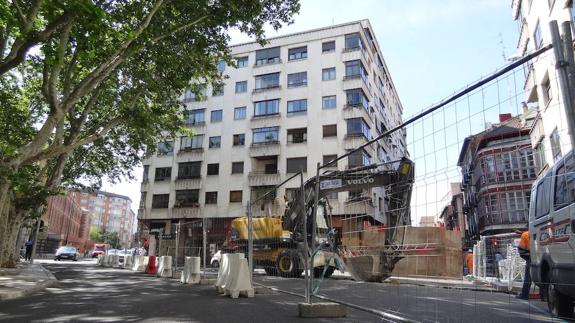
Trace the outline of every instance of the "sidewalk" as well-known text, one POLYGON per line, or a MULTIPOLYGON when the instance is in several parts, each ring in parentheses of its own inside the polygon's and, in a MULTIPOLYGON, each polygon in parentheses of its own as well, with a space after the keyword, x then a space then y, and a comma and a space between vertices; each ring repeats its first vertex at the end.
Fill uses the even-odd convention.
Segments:
POLYGON ((52 274, 52 273, 45 269, 39 264, 32 264, 25 262, 19 262, 16 268, 0 268, 0 301, 23 297, 40 290, 57 285, 58 281, 52 274))

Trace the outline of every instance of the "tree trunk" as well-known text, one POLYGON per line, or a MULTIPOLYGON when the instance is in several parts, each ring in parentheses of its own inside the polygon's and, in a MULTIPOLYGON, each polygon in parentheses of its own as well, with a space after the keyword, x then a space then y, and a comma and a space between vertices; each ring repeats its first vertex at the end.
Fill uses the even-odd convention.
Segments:
POLYGON ((18 213, 11 207, 9 214, 7 224, 5 231, 5 235, 3 235, 0 244, 2 246, 0 254, 0 267, 9 268, 15 267, 19 260, 19 256, 17 252, 19 246, 19 242, 17 242, 17 238, 19 229, 22 222, 23 215, 18 213))

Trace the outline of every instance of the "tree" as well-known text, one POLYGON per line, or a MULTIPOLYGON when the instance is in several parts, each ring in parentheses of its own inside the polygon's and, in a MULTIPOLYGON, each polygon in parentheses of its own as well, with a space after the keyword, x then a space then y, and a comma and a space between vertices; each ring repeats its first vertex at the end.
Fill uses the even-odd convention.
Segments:
POLYGON ((181 1, 157 0, 134 1, 80 0, 14 0, 0 4, 0 103, 5 110, 0 115, 0 125, 14 136, 0 138, 0 234, 0 266, 13 266, 15 233, 22 222, 28 217, 39 216, 37 211, 48 195, 58 192, 63 180, 68 184, 75 184, 78 176, 88 175, 94 178, 107 172, 129 174, 129 167, 139 162, 145 150, 152 150, 160 138, 175 135, 183 130, 182 106, 175 100, 187 87, 197 92, 199 84, 190 84, 191 79, 220 85, 222 77, 216 65, 221 59, 233 66, 234 61, 227 46, 229 28, 237 28, 263 42, 263 27, 267 22, 276 28, 290 21, 299 8, 298 0, 215 0, 181 1))

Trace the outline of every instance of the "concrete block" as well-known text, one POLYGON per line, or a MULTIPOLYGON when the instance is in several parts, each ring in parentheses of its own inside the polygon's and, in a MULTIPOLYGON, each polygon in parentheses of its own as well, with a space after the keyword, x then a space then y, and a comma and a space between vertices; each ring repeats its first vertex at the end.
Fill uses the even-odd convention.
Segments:
POLYGON ((185 260, 184 268, 182 272, 180 281, 185 284, 198 284, 200 281, 201 270, 200 267, 201 261, 200 257, 186 257, 185 260))
POLYGON ((298 305, 299 317, 310 318, 336 318, 345 317, 347 314, 347 307, 337 303, 322 302, 318 303, 309 304, 305 303, 299 303, 298 305))

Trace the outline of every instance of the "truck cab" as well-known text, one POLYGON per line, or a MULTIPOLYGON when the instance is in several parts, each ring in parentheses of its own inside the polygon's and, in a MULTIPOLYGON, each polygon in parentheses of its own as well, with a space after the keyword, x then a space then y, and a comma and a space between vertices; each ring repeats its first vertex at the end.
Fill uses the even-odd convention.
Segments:
POLYGON ((575 298, 575 178, 575 158, 573 152, 569 152, 566 156, 560 159, 534 182, 532 186, 529 214, 530 253, 531 261, 531 275, 533 280, 539 287, 547 290, 549 310, 556 316, 568 318, 573 318, 573 302, 575 298))

